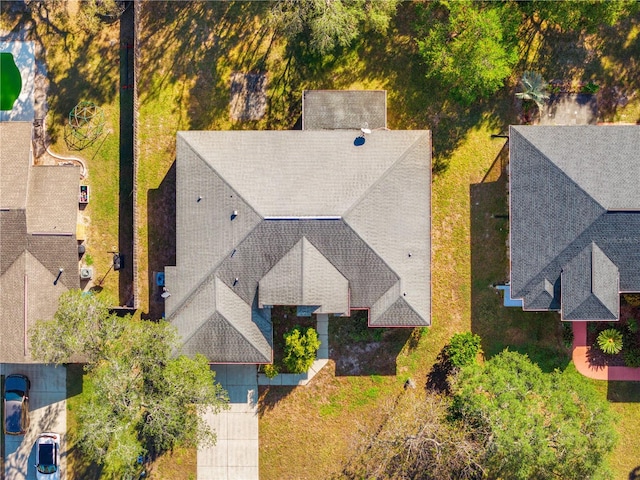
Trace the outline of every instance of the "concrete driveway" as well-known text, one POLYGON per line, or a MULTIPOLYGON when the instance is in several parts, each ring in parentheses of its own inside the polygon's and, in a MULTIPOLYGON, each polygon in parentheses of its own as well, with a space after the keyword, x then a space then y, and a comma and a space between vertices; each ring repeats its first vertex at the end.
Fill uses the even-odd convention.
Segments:
POLYGON ((16 436, 4 435, 4 473, 4 480, 14 480, 35 479, 35 442, 38 435, 44 432, 52 432, 61 434, 61 478, 65 479, 66 465, 65 446, 66 424, 66 370, 63 366, 55 367, 51 365, 33 364, 0 364, 0 374, 5 376, 16 373, 25 374, 31 382, 30 397, 30 427, 24 436, 16 436))
POLYGON ((258 480, 259 476, 258 467, 258 421, 257 398, 258 394, 257 375, 257 369, 255 365, 213 365, 212 370, 216 371, 216 380, 227 390, 230 400, 230 409, 217 414, 207 413, 205 419, 213 428, 217 434, 217 443, 214 447, 199 448, 197 454, 197 478, 204 480, 258 480))

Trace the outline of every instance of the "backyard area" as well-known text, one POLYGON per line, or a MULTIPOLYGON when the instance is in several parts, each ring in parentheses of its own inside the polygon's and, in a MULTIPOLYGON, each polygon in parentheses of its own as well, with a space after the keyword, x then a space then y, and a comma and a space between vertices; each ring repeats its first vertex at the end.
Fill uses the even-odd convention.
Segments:
MULTIPOLYGON (((171 258, 171 235, 152 225, 156 213, 165 219, 170 202, 156 202, 158 192, 165 190, 171 199, 176 129, 290 129, 298 119, 303 88, 378 88, 388 90, 388 124, 391 129, 430 128, 433 132, 434 165, 432 234, 433 242, 433 327, 423 332, 404 331, 404 337, 393 337, 393 375, 381 368, 358 369, 349 361, 389 336, 375 331, 365 338, 353 319, 331 319, 329 335, 354 335, 350 352, 344 342, 333 346, 330 362, 306 388, 270 387, 260 391, 260 477, 264 478, 313 478, 337 476, 362 433, 375 431, 382 420, 377 414, 403 394, 405 381, 412 377, 420 392, 440 351, 453 333, 470 330, 481 335, 486 358, 508 348, 528 354, 545 372, 569 366, 570 356, 558 316, 503 308, 501 294, 491 286, 509 280, 506 241, 508 235, 506 157, 505 140, 490 137, 518 120, 519 105, 514 100, 515 77, 497 96, 467 108, 450 101, 432 80, 424 79, 425 67, 417 57, 411 26, 414 19, 413 4, 402 4, 387 38, 373 34, 355 42, 353 47, 319 61, 289 47, 266 24, 268 3, 198 4, 179 9, 169 3, 142 9, 141 50, 145 62, 156 67, 141 72, 140 187, 137 202, 140 218, 150 219, 140 222, 140 238, 148 238, 148 245, 141 245, 140 262, 160 269, 159 254, 171 258), (236 120, 230 115, 231 79, 234 72, 267 72, 267 106, 262 119, 236 120)), ((599 121, 640 121, 637 81, 627 61, 637 52, 638 18, 618 29, 605 29, 589 39, 599 45, 585 63, 584 49, 593 48, 592 42, 577 48, 572 38, 546 39, 522 68, 534 65, 548 78, 595 79, 601 86, 598 100, 613 88, 626 89, 628 101, 600 102, 599 121), (615 75, 624 66, 624 78, 615 75)), ((640 445, 629 422, 621 421, 618 429, 623 439, 610 459, 616 478, 625 478, 636 465, 640 445)), ((637 418, 639 397, 637 388, 600 382, 598 388, 621 418, 637 418)))
MULTIPOLYGON (((507 348, 528 354, 545 372, 573 367, 558 315, 503 308, 501 293, 493 287, 508 280, 508 152, 503 138, 491 138, 521 118, 521 104, 513 98, 518 80, 514 75, 495 96, 466 107, 454 102, 434 79, 425 78, 427 67, 419 57, 413 29, 416 15, 414 2, 402 2, 386 36, 371 32, 340 51, 320 58, 288 44, 268 23, 269 2, 142 2, 140 9, 138 45, 142 64, 137 81, 139 100, 137 142, 139 154, 137 198, 132 198, 138 221, 139 314, 159 320, 164 310, 154 275, 175 262, 175 144, 177 130, 292 129, 300 118, 302 89, 387 89, 388 125, 391 129, 431 129, 433 136, 432 227, 432 327, 425 329, 365 329, 362 316, 330 319, 330 361, 306 387, 262 387, 259 394, 260 478, 338 478, 357 444, 379 428, 389 407, 402 408, 406 380, 414 380, 418 401, 425 395, 426 378, 451 335, 468 330, 481 335, 486 359, 507 348), (258 82, 267 99, 252 106, 251 115, 231 114, 232 78, 237 74, 260 74, 258 82)), ((120 144, 121 64, 128 54, 121 44, 119 22, 104 24, 94 36, 73 23, 78 4, 41 3, 2 17, 2 31, 15 35, 28 24, 30 37, 43 46, 39 54, 49 82, 47 126, 53 152, 85 159, 92 200, 86 208, 88 253, 95 270, 96 287, 123 299, 119 272, 110 271, 112 251, 119 245, 121 224, 120 144), (81 100, 90 100, 103 109, 106 121, 103 136, 82 151, 70 150, 63 137, 68 112, 81 100)), ((594 33, 536 37, 522 53, 518 72, 535 67, 545 78, 597 84, 598 121, 640 123, 640 19, 637 15, 615 28, 606 26, 594 33)), ((619 442, 609 461, 615 479, 628 479, 640 466, 640 383, 591 381, 617 414, 619 442)), ((82 370, 70 368, 68 378, 69 478, 96 476, 99 468, 85 461, 74 446, 74 409, 83 394, 82 370)), ((195 479, 195 449, 177 451, 158 460, 149 478, 195 479)))

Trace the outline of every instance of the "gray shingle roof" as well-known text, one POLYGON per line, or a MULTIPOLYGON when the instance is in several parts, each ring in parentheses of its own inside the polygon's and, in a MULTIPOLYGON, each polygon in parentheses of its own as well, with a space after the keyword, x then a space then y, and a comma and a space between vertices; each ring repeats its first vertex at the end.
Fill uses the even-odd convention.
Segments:
POLYGON ((259 305, 283 305, 316 306, 314 313, 347 313, 349 309, 349 282, 306 237, 302 237, 291 250, 280 259, 259 281, 259 305))
POLYGON ((630 179, 640 167, 640 128, 635 126, 512 127, 510 131, 510 156, 511 290, 513 298, 522 298, 525 309, 538 310, 560 309, 564 320, 609 320, 619 318, 619 292, 640 292, 640 191, 630 179))
POLYGON ((20 209, 26 207, 27 195, 27 185, 25 181, 28 177, 31 153, 31 122, 2 122, 0 126, 0 168, 0 208, 20 209))
POLYGON ((50 319, 56 311, 58 297, 69 288, 79 288, 77 244, 75 234, 78 199, 79 171, 78 167, 36 167, 30 165, 31 125, 27 123, 2 122, 0 126, 0 138, 2 142, 0 153, 1 188, 0 231, 0 326, 2 330, 0 337, 0 362, 11 362, 20 363, 32 361, 25 344, 26 332, 38 319, 50 319), (53 285, 60 268, 64 270, 57 284, 53 285))
POLYGON ((386 128, 386 91, 382 90, 304 90, 303 95, 303 108, 302 125, 304 130, 310 130, 359 129, 365 127, 371 129, 386 128))
POLYGON ((348 314, 349 308, 370 308, 370 325, 430 325, 430 134, 425 131, 375 131, 361 148, 352 144, 358 131, 228 131, 224 132, 179 132, 177 143, 177 266, 166 268, 165 284, 171 296, 165 300, 166 316, 179 330, 188 353, 201 352, 214 362, 270 363, 271 359, 271 326, 263 305, 285 304, 318 306, 317 312, 348 314), (222 340, 228 334, 233 338, 233 349, 222 340), (230 293, 221 299, 218 289, 230 293))

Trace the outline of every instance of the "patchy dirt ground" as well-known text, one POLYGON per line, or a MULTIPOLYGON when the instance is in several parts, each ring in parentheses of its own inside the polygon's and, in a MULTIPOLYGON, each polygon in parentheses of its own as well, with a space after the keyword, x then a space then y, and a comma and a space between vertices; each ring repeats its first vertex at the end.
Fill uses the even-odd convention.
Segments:
POLYGON ((339 376, 380 375, 396 375, 396 360, 400 352, 414 332, 412 328, 370 328, 367 324, 367 313, 363 311, 354 311, 351 317, 331 317, 329 324, 329 356, 335 363, 335 373, 339 376))

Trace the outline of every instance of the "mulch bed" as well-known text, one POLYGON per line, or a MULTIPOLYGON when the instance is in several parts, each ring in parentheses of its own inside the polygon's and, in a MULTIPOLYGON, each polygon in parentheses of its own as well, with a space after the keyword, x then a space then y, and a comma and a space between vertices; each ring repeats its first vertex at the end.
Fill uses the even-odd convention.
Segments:
MULTIPOLYGON (((622 350, 619 354, 613 355, 606 354, 601 351, 596 342, 598 334, 602 331, 609 328, 615 328, 625 333, 625 345, 627 340, 626 335, 628 335, 626 327, 628 319, 635 319, 640 321, 640 307, 634 307, 621 300, 620 311, 620 322, 601 322, 587 328, 587 345, 590 345, 587 355, 590 364, 597 367, 608 366, 625 366, 623 354, 625 347, 624 345, 622 350)), ((640 344, 640 329, 635 335, 635 341, 640 344)))
POLYGON ((309 327, 317 328, 317 324, 315 316, 309 317, 297 317, 297 307, 287 306, 273 306, 271 313, 271 318, 273 326, 274 358, 274 363, 279 366, 282 373, 288 373, 282 362, 284 355, 284 334, 288 332, 297 326, 304 328, 309 327))

